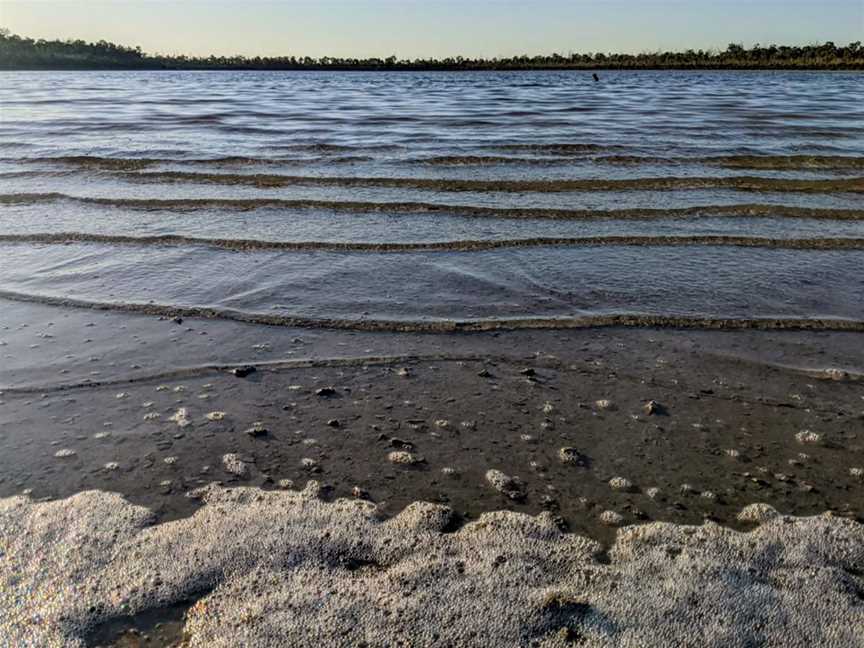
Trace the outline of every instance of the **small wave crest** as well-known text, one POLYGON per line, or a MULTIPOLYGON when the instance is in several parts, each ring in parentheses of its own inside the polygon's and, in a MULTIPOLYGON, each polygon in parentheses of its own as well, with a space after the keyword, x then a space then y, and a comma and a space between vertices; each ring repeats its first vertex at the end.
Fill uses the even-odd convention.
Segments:
POLYGON ((820 156, 806 155, 784 156, 754 155, 736 156, 670 157, 623 155, 605 155, 575 158, 571 156, 543 157, 525 157, 486 155, 442 155, 411 160, 411 163, 434 166, 490 166, 505 165, 550 166, 585 162, 597 165, 626 166, 672 165, 676 166, 697 165, 736 169, 777 171, 831 170, 835 171, 864 169, 864 158, 848 156, 820 156))
POLYGON ((604 210, 490 207, 419 202, 383 202, 296 200, 273 198, 245 199, 209 198, 142 199, 77 196, 57 192, 0 194, 0 205, 33 205, 66 202, 109 208, 146 211, 185 211, 217 209, 247 211, 258 209, 275 209, 294 210, 315 209, 335 212, 421 214, 433 215, 442 214, 474 218, 587 220, 613 219, 618 220, 650 220, 674 218, 727 217, 784 218, 855 221, 864 220, 864 210, 819 208, 753 203, 729 205, 706 205, 680 208, 658 209, 616 209, 604 210))
POLYGON ((506 248, 584 246, 713 246, 758 247, 803 250, 843 250, 864 249, 864 238, 803 238, 791 239, 745 236, 706 235, 698 236, 630 236, 554 237, 537 237, 514 239, 461 240, 424 242, 338 242, 316 241, 276 241, 253 239, 202 238, 176 235, 140 236, 110 235, 76 232, 61 232, 57 233, 0 234, 0 243, 64 244, 73 243, 92 243, 116 245, 165 246, 199 245, 235 251, 310 251, 314 250, 355 252, 476 251, 506 248))
POLYGON ((569 192, 670 191, 705 189, 727 189, 748 192, 775 192, 818 193, 844 192, 864 193, 864 178, 812 179, 775 178, 752 176, 714 177, 656 177, 613 179, 495 180, 438 178, 327 176, 297 176, 277 174, 245 174, 163 171, 159 172, 116 172, 119 177, 132 182, 185 183, 249 186, 259 188, 268 188, 300 186, 335 187, 382 187, 446 192, 488 192, 511 193, 527 192, 546 193, 569 192))
POLYGON ((13 301, 101 311, 113 311, 155 316, 214 319, 281 327, 402 332, 473 332, 526 329, 575 329, 620 327, 633 328, 660 328, 714 330, 791 330, 864 332, 864 320, 823 318, 708 318, 676 315, 618 314, 572 317, 540 317, 446 320, 396 320, 374 319, 314 318, 300 316, 264 313, 201 306, 187 307, 153 303, 103 302, 4 290, 0 290, 0 299, 13 301))

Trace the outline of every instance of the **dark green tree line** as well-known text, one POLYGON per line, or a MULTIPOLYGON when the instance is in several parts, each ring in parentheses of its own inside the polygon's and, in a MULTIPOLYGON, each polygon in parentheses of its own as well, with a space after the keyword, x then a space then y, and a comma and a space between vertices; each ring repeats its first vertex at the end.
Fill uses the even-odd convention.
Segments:
POLYGON ((801 46, 756 45, 750 49, 733 43, 724 50, 688 50, 681 52, 653 52, 634 55, 602 52, 540 55, 485 59, 458 56, 439 59, 368 58, 288 56, 267 57, 225 56, 194 57, 181 55, 144 54, 140 47, 129 47, 104 41, 90 43, 80 40, 51 41, 21 37, 0 28, 0 69, 238 69, 283 70, 495 70, 570 69, 864 69, 864 49, 860 41, 839 47, 832 42, 801 46))

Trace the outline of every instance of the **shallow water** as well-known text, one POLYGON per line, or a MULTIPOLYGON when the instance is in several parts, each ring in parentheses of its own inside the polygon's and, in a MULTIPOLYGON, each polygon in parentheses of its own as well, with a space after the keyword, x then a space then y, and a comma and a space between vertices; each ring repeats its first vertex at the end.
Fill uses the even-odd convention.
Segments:
POLYGON ((70 72, 66 73, 3 73, 0 105, 0 290, 34 298, 67 298, 104 305, 133 303, 212 308, 213 317, 230 310, 295 318, 390 322, 548 319, 626 314, 700 318, 864 320, 864 77, 856 73, 720 72, 618 72, 604 74, 600 84, 574 72, 490 73, 70 72), (352 244, 352 250, 315 250, 321 244, 352 244), (419 249, 385 249, 404 243, 435 245, 419 249), (489 251, 483 241, 505 241, 507 246, 489 251), (656 237, 676 237, 672 247, 656 237), (223 249, 206 244, 220 238, 223 249))

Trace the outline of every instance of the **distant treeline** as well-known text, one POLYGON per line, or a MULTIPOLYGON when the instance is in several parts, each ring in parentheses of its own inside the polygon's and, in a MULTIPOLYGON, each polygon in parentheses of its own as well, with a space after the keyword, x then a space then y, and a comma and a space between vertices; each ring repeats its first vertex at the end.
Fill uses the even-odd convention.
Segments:
POLYGON ((608 53, 558 54, 485 59, 481 58, 450 57, 441 59, 399 59, 395 55, 387 58, 301 57, 291 56, 269 57, 225 56, 194 57, 173 55, 147 54, 138 47, 128 47, 104 41, 89 43, 81 40, 51 41, 23 38, 0 28, 0 69, 36 70, 91 69, 191 69, 214 70, 222 69, 287 70, 504 70, 615 69, 864 69, 864 48, 859 40, 841 48, 830 42, 818 45, 797 46, 757 45, 749 49, 733 43, 724 50, 688 50, 681 52, 655 52, 632 55, 608 53))

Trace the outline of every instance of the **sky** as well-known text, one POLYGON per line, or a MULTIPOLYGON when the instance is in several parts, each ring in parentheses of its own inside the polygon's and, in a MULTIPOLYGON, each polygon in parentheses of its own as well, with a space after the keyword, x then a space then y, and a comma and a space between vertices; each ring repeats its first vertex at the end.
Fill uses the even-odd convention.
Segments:
POLYGON ((864 39, 864 0, 0 0, 0 26, 22 35, 37 38, 79 38, 90 41, 102 39, 166 54, 283 55, 382 57, 510 56, 524 53, 617 52, 722 48, 732 41, 749 46, 755 43, 805 44, 830 40, 838 44, 864 39))

